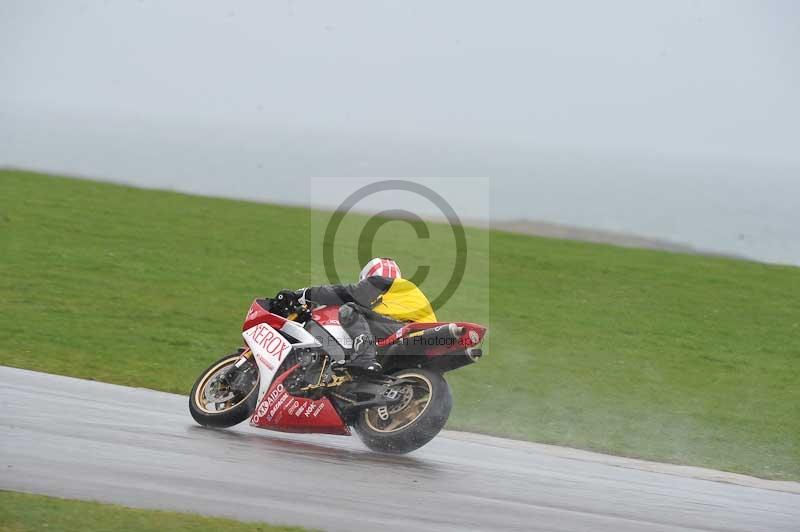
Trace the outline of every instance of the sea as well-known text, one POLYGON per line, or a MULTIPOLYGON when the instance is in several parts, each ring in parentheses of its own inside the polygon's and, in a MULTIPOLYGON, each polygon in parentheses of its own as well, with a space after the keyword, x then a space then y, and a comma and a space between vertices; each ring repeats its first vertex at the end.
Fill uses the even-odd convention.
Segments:
MULTIPOLYGON (((737 160, 685 154, 593 151, 577 146, 547 146, 510 139, 465 142, 456 138, 411 138, 392 134, 391 130, 341 133, 323 128, 172 120, 168 123, 151 117, 59 111, 6 111, 0 117, 0 163, 2 167, 31 169, 145 187, 273 203, 333 208, 339 203, 320 193, 319 181, 400 179, 445 183, 442 194, 449 202, 461 206, 470 221, 482 225, 525 227, 544 223, 567 227, 635 236, 699 251, 738 257, 761 262, 800 266, 800 167, 749 159, 745 153, 737 160), (477 196, 480 208, 469 208, 477 196)), ((419 201, 418 214, 423 217, 440 214, 435 205, 419 201)))

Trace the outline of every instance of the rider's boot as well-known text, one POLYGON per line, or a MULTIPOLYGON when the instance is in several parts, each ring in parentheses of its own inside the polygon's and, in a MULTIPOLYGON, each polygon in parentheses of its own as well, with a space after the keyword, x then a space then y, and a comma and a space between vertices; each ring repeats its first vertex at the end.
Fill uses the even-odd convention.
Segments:
POLYGON ((378 374, 382 373, 383 369, 381 365, 376 359, 376 347, 373 340, 369 335, 362 334, 357 336, 353 340, 353 356, 347 366, 347 367, 362 371, 366 373, 378 374))

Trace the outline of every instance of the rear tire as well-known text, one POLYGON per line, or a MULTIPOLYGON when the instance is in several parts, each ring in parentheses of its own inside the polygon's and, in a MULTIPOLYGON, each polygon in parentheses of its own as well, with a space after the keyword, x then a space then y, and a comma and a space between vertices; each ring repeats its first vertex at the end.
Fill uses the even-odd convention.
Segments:
MULTIPOLYGON (((368 448, 377 452, 395 454, 403 454, 418 449, 433 439, 442 429, 446 423, 452 407, 452 397, 449 385, 440 373, 422 369, 404 369, 392 375, 399 378, 406 378, 416 381, 420 384, 412 387, 420 391, 426 386, 430 393, 430 399, 421 412, 416 414, 415 418, 407 424, 398 428, 391 428, 394 421, 393 416, 389 419, 386 426, 380 426, 382 419, 376 416, 376 409, 366 409, 358 415, 354 428, 359 437, 368 448)), ((420 403, 422 398, 413 400, 420 403)), ((404 410, 396 413, 402 415, 404 410)))
POLYGON ((236 362, 240 357, 241 351, 223 357, 204 370, 194 384, 189 397, 189 409, 192 416, 200 425, 209 427, 224 428, 236 425, 247 419, 256 408, 260 378, 256 378, 255 384, 248 394, 233 405, 218 412, 210 411, 204 404, 204 393, 206 387, 215 374, 236 362))

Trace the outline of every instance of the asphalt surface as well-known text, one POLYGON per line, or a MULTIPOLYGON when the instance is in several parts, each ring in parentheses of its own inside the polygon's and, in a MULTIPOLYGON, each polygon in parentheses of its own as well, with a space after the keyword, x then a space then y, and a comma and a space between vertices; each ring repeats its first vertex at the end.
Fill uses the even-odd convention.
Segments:
POLYGON ((606 463, 541 450, 534 445, 490 438, 473 438, 444 433, 425 448, 406 456, 382 456, 367 451, 355 437, 285 435, 244 426, 224 431, 198 428, 188 414, 187 397, 0 367, 0 488, 117 503, 138 507, 170 509, 249 520, 291 524, 331 530, 408 530, 661 531, 709 530, 720 531, 800 531, 800 494, 712 481, 606 463))

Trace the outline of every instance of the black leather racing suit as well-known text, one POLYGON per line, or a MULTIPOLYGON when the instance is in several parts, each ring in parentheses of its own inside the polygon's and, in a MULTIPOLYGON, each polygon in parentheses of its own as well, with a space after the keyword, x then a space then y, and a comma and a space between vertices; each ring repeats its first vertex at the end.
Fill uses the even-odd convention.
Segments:
POLYGON ((386 277, 372 276, 356 284, 338 285, 326 285, 311 287, 299 291, 301 303, 309 302, 321 305, 339 305, 339 322, 353 340, 354 359, 374 360, 376 356, 376 341, 390 336, 407 323, 372 310, 381 301, 383 296, 391 287, 394 280, 386 277))

